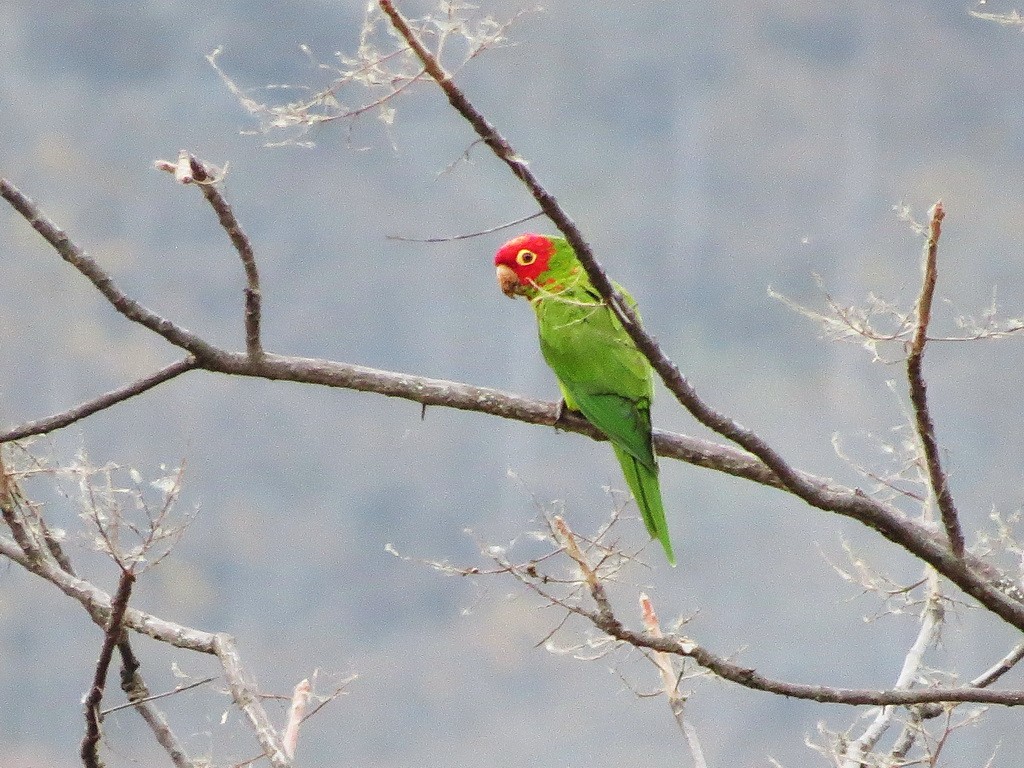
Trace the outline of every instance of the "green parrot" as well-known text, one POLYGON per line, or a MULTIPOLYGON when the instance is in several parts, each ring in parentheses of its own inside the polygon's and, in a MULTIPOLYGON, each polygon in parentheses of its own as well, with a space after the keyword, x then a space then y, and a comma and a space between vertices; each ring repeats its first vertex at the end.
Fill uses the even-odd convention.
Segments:
MULTIPOLYGON (((653 451, 650 409, 653 396, 652 367, 591 283, 571 246, 562 238, 526 233, 504 244, 494 258, 500 290, 509 298, 527 297, 536 312, 542 355, 556 375, 567 409, 580 412, 609 438, 628 485, 636 500, 649 534, 662 544, 670 564, 675 564, 661 496, 657 462, 653 451)), ((635 300, 620 286, 615 286, 634 310, 635 300)))

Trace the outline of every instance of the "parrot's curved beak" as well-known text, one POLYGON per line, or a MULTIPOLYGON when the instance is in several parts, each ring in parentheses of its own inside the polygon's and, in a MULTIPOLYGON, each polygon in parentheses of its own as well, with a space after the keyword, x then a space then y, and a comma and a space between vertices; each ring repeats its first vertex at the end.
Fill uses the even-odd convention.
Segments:
POLYGON ((496 268, 497 281, 502 292, 509 298, 516 298, 520 290, 521 284, 514 270, 504 264, 499 264, 496 268))

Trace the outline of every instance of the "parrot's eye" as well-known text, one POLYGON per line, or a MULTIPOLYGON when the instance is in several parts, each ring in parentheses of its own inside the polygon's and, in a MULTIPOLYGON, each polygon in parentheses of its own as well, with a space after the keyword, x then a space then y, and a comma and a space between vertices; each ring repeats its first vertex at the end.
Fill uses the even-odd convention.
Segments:
POLYGON ((527 249, 521 249, 516 256, 516 262, 522 266, 528 266, 534 263, 538 256, 533 252, 527 249))

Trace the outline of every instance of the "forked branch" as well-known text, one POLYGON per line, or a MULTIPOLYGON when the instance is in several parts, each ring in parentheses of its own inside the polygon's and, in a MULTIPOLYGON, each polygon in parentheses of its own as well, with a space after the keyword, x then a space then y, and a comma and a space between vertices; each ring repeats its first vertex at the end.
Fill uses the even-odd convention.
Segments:
POLYGON ((80 747, 80 756, 86 768, 101 768, 102 764, 98 754, 98 746, 101 735, 101 719, 100 706, 104 693, 110 663, 122 633, 124 616, 135 580, 135 575, 131 569, 123 568, 118 587, 112 601, 110 616, 104 631, 104 637, 92 684, 84 702, 84 708, 86 723, 86 732, 80 747))
POLYGON ((926 385, 922 368, 932 304, 937 278, 937 255, 942 221, 945 214, 942 202, 938 200, 930 210, 927 239, 925 244, 922 268, 923 276, 921 289, 915 311, 915 326, 907 357, 907 373, 916 431, 923 450, 929 483, 936 500, 952 551, 956 557, 963 557, 965 544, 957 510, 949 486, 948 477, 942 467, 938 443, 928 404, 926 385))
MULTIPOLYGON (((801 684, 770 678, 749 667, 743 666, 702 646, 689 637, 629 629, 617 616, 599 575, 599 568, 592 563, 575 541, 575 535, 560 518, 556 518, 553 527, 556 539, 565 553, 579 566, 581 577, 580 582, 594 602, 595 608, 585 607, 577 601, 569 601, 552 593, 546 585, 557 582, 535 568, 518 566, 501 559, 497 560, 504 570, 546 599, 587 620, 608 636, 633 647, 671 656, 689 658, 718 677, 750 689, 788 697, 841 705, 906 706, 935 703, 970 702, 996 704, 1007 706, 1024 706, 1024 690, 996 691, 974 686, 914 688, 902 687, 887 690, 842 688, 831 686, 801 684)), ((922 644, 931 636, 931 628, 926 628, 922 644)))

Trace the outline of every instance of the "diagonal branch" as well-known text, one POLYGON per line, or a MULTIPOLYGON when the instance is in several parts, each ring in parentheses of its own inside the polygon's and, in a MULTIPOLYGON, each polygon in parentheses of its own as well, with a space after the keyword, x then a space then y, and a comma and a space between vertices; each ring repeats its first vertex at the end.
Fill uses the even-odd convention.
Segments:
POLYGON ((924 250, 922 286, 916 306, 916 321, 907 359, 907 373, 916 429, 923 451, 930 485, 936 500, 952 551, 958 558, 963 556, 965 543, 957 512, 948 483, 948 476, 942 468, 939 448, 928 405, 926 386, 922 369, 932 304, 937 278, 937 251, 944 211, 941 199, 930 209, 928 235, 924 250))
POLYGON ((165 382, 197 367, 196 358, 189 356, 158 370, 132 383, 110 391, 65 411, 45 418, 24 423, 16 427, 0 432, 0 443, 21 439, 29 436, 43 434, 65 427, 98 412, 143 393, 165 382))
POLYGON ((1024 658, 1024 642, 1016 646, 994 665, 970 681, 969 685, 977 687, 986 687, 992 684, 1009 671, 1024 658))
POLYGON ((0 178, 0 195, 59 253, 61 257, 89 279, 119 313, 163 337, 172 344, 188 351, 200 359, 214 352, 215 348, 191 332, 162 317, 125 294, 95 260, 72 241, 67 234, 42 213, 33 201, 7 180, 0 178))
MULTIPOLYGON (((167 753, 176 768, 198 768, 189 758, 183 745, 175 734, 163 713, 150 702, 162 696, 151 696, 148 688, 139 671, 140 663, 134 652, 128 634, 123 634, 118 644, 118 650, 122 660, 121 679, 121 687, 128 698, 128 703, 102 711, 99 715, 104 716, 123 707, 133 707, 147 724, 153 733, 156 740, 167 753)), ((208 679, 195 685, 211 681, 208 679)))
POLYGON ((238 656, 233 639, 228 635, 221 633, 216 636, 214 649, 221 662, 235 703, 244 713, 254 728, 257 738, 273 768, 291 768, 292 762, 285 751, 280 737, 271 722, 256 693, 256 688, 249 678, 238 656))

